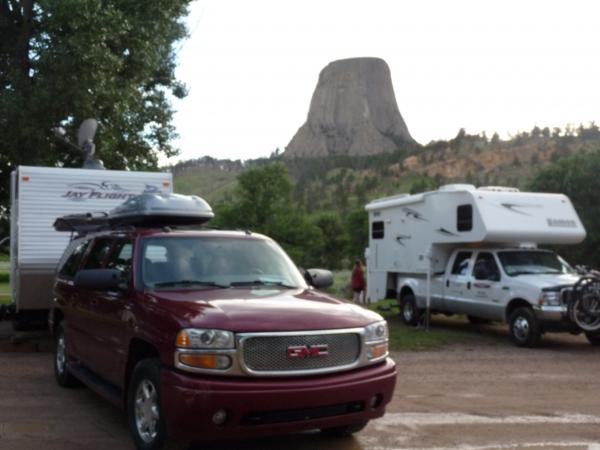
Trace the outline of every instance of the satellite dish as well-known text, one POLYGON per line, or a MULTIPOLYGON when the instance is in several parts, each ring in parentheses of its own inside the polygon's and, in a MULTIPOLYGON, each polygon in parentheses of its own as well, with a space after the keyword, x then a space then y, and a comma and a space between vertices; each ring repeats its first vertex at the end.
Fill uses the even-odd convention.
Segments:
POLYGON ((93 141, 97 128, 98 124, 97 120, 92 118, 88 118, 83 121, 79 129, 78 134, 78 144, 81 148, 86 141, 93 141))

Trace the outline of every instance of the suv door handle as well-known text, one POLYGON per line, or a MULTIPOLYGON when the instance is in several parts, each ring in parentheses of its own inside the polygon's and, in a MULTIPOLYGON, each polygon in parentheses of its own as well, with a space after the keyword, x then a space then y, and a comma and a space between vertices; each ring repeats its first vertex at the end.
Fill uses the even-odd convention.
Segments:
POLYGON ((449 280, 446 280, 446 286, 448 289, 450 282, 449 284, 449 280))

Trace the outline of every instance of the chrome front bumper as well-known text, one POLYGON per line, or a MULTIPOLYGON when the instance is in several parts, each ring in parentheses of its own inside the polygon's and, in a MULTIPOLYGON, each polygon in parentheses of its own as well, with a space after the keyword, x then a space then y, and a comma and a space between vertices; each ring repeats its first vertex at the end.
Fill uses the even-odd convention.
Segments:
POLYGON ((541 321, 560 321, 567 318, 567 310, 566 306, 560 306, 538 305, 534 305, 533 309, 537 318, 541 321))

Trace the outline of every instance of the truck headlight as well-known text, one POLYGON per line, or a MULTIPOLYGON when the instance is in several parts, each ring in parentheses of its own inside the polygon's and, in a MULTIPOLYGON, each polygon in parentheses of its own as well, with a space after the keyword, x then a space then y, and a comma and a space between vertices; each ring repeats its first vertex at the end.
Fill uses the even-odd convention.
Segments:
POLYGON ((234 333, 229 331, 212 329, 182 329, 177 335, 176 342, 176 346, 183 349, 232 349, 235 347, 234 342, 234 333))
POLYGON ((388 355, 388 327, 386 321, 380 321, 365 327, 365 342, 367 357, 370 361, 377 361, 384 358, 388 355))
POLYGON ((561 297, 560 292, 554 291, 547 291, 542 293, 538 301, 539 305, 556 306, 561 306, 561 297))

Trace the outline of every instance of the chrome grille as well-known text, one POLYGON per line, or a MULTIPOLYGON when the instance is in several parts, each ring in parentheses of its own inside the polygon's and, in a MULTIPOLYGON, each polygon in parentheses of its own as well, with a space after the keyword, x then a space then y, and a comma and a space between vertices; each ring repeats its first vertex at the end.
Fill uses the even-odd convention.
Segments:
POLYGON ((360 335, 356 333, 330 334, 262 336, 252 336, 243 340, 243 356, 246 367, 253 371, 260 372, 279 372, 326 369, 349 365, 357 361, 360 355, 360 335), (324 356, 297 358, 288 358, 288 348, 299 346, 321 346, 326 344, 328 348, 328 354, 324 356))

